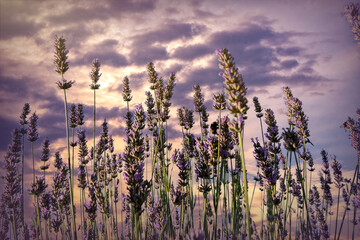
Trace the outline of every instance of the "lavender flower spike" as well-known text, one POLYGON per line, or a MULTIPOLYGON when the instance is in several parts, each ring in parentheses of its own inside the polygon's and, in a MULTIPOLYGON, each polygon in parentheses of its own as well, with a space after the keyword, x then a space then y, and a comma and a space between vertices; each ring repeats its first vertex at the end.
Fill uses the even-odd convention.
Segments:
POLYGON ((93 67, 90 73, 91 83, 90 87, 92 91, 93 90, 99 89, 100 85, 99 86, 98 82, 102 74, 100 73, 100 69, 101 63, 100 65, 99 59, 95 58, 92 62, 92 67, 93 67))
POLYGON ((32 117, 31 115, 29 122, 30 120, 28 131, 27 130, 28 136, 28 140, 31 142, 35 142, 39 137, 39 135, 37 131, 37 125, 38 115, 37 117, 36 113, 33 113, 32 117))

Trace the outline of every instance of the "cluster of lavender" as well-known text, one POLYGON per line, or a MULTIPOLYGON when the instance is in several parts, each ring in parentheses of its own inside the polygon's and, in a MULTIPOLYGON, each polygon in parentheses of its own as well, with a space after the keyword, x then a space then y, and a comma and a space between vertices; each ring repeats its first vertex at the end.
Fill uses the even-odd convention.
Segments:
MULTIPOLYGON (((175 86, 175 74, 171 73, 167 82, 160 77, 151 61, 147 66, 150 88, 146 93, 146 111, 141 104, 131 107, 132 93, 128 76, 123 79, 122 96, 127 108, 125 119, 125 150, 119 154, 115 153, 113 137, 109 133, 108 122, 104 119, 100 136, 96 137, 96 92, 100 87, 100 61, 94 58, 90 75, 91 83, 90 88, 94 94, 94 145, 89 148, 84 123, 84 105, 71 104, 68 112, 67 92, 75 82, 65 80, 64 75, 69 69, 65 39, 61 37, 55 40, 55 70, 62 78, 56 84, 64 92, 67 162, 63 162, 60 151, 55 153, 53 167, 49 162, 51 155, 49 138, 43 139, 39 170, 35 168, 34 144, 39 138, 37 127, 38 117, 35 113, 27 120, 31 107, 25 103, 20 119, 21 130, 14 130, 12 142, 4 158, 4 191, 1 196, 0 239, 50 239, 61 234, 62 239, 190 239, 285 239, 295 235, 297 239, 340 239, 346 216, 352 215, 353 239, 356 233, 355 226, 360 219, 356 212, 360 205, 360 179, 358 162, 352 179, 344 178, 340 162, 322 150, 322 168, 318 173, 320 181, 319 186, 312 184, 312 174, 315 170, 312 156, 309 150, 310 136, 307 117, 304 112, 302 102, 294 97, 289 87, 283 88, 289 117, 288 126, 280 131, 273 110, 267 109, 263 110, 257 97, 253 99, 256 116, 260 121, 261 138, 252 139, 256 164, 258 169, 252 194, 249 188, 248 174, 245 162, 244 137, 245 122, 249 108, 246 96, 247 89, 233 58, 227 49, 218 49, 217 53, 222 71, 219 75, 224 78, 225 91, 213 96, 213 108, 218 114, 215 122, 209 123, 209 116, 202 90, 198 84, 193 87, 194 108, 179 107, 177 111, 177 116, 182 135, 181 148, 173 150, 168 138, 168 122, 172 105, 171 100, 175 86), (33 167, 33 180, 28 193, 33 196, 34 213, 33 222, 30 232, 24 217, 24 144, 25 134, 31 144, 33 167), (262 208, 261 227, 255 225, 252 214, 257 207, 262 208), (261 195, 260 207, 252 204, 258 189, 261 195), (51 183, 47 181, 47 169, 54 169, 51 183), (194 127, 197 119, 201 134, 195 134, 194 127), (336 215, 335 226, 331 226, 332 215, 336 215), (179 176, 171 173, 175 166, 179 176), (265 133, 263 127, 263 116, 266 124, 265 133), (121 210, 118 221, 118 204, 121 210)), ((351 145, 360 157, 360 109, 357 120, 350 118, 344 123, 344 128, 350 133, 351 145)))

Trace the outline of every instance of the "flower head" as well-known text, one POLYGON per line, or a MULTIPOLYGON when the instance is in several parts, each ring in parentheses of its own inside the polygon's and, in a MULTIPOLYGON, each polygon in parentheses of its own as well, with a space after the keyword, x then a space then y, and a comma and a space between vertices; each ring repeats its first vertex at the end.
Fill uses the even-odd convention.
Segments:
POLYGON ((90 73, 90 77, 91 81, 90 88, 93 90, 99 89, 100 85, 99 86, 98 82, 102 74, 100 73, 100 69, 101 63, 100 65, 99 59, 95 58, 92 62, 92 69, 90 73))
POLYGON ((83 104, 78 104, 77 107, 77 125, 82 126, 84 123, 84 117, 83 104))
POLYGON ((213 94, 213 99, 214 103, 213 104, 213 108, 216 110, 224 110, 226 108, 226 104, 225 93, 223 92, 218 93, 220 94, 214 95, 213 94))
POLYGON ((20 125, 24 126, 24 125, 28 124, 27 117, 30 112, 30 105, 29 103, 25 103, 24 108, 23 106, 23 111, 20 117, 20 125))
POLYGON ((123 84, 122 88, 123 94, 122 92, 123 100, 126 102, 130 102, 132 98, 131 93, 132 92, 129 85, 129 79, 126 75, 123 80, 123 84))
POLYGON ((37 125, 38 115, 37 117, 36 113, 32 113, 34 114, 30 117, 30 120, 29 127, 27 131, 28 135, 28 140, 31 142, 35 142, 39 137, 39 135, 37 131, 37 125))
POLYGON ((255 110, 257 118, 261 118, 263 115, 262 111, 263 109, 261 107, 260 103, 258 99, 258 97, 254 97, 253 99, 254 107, 255 105, 255 110))
POLYGON ((69 69, 69 62, 67 62, 68 57, 67 56, 68 52, 70 52, 66 49, 65 42, 66 42, 65 38, 61 37, 56 37, 54 45, 55 45, 54 59, 55 67, 56 67, 55 71, 62 76, 63 76, 65 72, 69 69))
POLYGON ((220 64, 219 66, 224 72, 219 73, 224 78, 226 87, 225 86, 228 97, 229 104, 228 108, 230 112, 235 115, 240 114, 246 120, 246 115, 248 108, 249 110, 248 104, 247 106, 248 101, 245 96, 246 94, 247 88, 246 88, 241 74, 238 73, 238 68, 235 67, 235 63, 233 58, 230 53, 227 49, 218 49, 216 53, 217 53, 220 64))

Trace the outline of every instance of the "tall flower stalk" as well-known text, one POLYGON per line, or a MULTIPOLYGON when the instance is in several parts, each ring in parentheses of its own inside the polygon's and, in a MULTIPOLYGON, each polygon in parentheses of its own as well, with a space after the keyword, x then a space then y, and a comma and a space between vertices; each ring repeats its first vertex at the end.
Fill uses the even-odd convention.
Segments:
POLYGON ((25 126, 26 125, 29 123, 27 117, 29 115, 30 111, 30 105, 29 103, 25 103, 22 113, 20 117, 20 125, 22 126, 20 131, 22 135, 22 143, 21 158, 22 162, 21 167, 21 219, 23 227, 25 226, 24 217, 24 168, 25 164, 24 160, 25 150, 25 136, 27 133, 25 126))
POLYGON ((96 139, 96 89, 97 91, 100 87, 100 83, 99 85, 98 82, 102 74, 100 72, 100 67, 101 65, 98 59, 97 58, 93 60, 92 65, 92 69, 90 73, 91 84, 90 85, 90 89, 93 90, 93 103, 94 107, 93 112, 93 154, 94 158, 92 162, 93 166, 93 172, 95 169, 95 165, 94 160, 95 162, 96 144, 95 145, 96 139))
POLYGON ((247 234, 249 239, 251 239, 252 231, 252 222, 250 212, 250 207, 248 193, 248 184, 243 142, 244 126, 244 122, 247 117, 246 116, 247 111, 249 108, 247 104, 248 102, 247 98, 245 97, 247 89, 246 88, 241 74, 238 73, 238 70, 235 65, 234 59, 230 53, 227 49, 218 49, 217 51, 218 59, 220 63, 219 67, 225 71, 219 74, 225 79, 225 88, 227 95, 229 104, 228 109, 236 118, 232 123, 232 129, 238 136, 241 163, 243 174, 243 178, 244 198, 246 210, 246 214, 247 234))
POLYGON ((55 42, 55 50, 54 55, 55 59, 54 61, 56 69, 54 70, 61 76, 61 80, 57 82, 58 88, 63 90, 64 96, 65 117, 66 127, 67 150, 68 154, 69 177, 70 187, 71 208, 72 222, 72 226, 73 236, 75 240, 77 237, 76 224, 75 211, 75 207, 73 195, 72 173, 71 169, 70 150, 69 127, 68 109, 67 105, 67 101, 66 90, 70 89, 75 82, 76 81, 69 81, 64 78, 64 73, 69 69, 68 56, 67 57, 68 51, 65 45, 66 40, 62 37, 56 37, 55 42))

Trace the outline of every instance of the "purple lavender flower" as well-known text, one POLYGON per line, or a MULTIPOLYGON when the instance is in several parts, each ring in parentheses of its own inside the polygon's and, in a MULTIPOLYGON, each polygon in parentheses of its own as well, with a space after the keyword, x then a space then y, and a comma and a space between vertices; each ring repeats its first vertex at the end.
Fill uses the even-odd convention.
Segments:
POLYGON ((48 138, 45 138, 42 144, 43 147, 42 152, 41 159, 39 159, 43 162, 43 166, 40 167, 40 169, 44 171, 44 175, 46 170, 49 168, 50 164, 46 164, 50 157, 50 152, 49 145, 50 147, 50 142, 48 138))
POLYGON ((35 112, 29 119, 29 127, 27 131, 28 135, 28 140, 31 142, 35 142, 39 137, 39 135, 37 131, 37 123, 38 117, 35 112))
POLYGON ((83 104, 78 104, 77 107, 77 123, 75 123, 79 126, 82 126, 84 123, 84 115, 83 104))
POLYGON ((184 127, 185 130, 189 130, 193 127, 194 123, 193 115, 193 111, 188 109, 184 107, 177 109, 178 115, 177 113, 180 126, 184 127))
POLYGON ((78 120, 77 117, 76 106, 75 104, 71 104, 70 109, 70 117, 69 121, 70 125, 69 123, 70 128, 76 128, 78 120))
POLYGON ((91 90, 95 90, 99 89, 100 85, 99 86, 98 82, 102 74, 100 73, 100 69, 101 63, 100 65, 99 59, 95 58, 92 62, 92 69, 90 73, 91 84, 90 85, 91 90))
POLYGON ((320 208, 321 204, 320 196, 316 186, 313 186, 312 190, 313 194, 314 204, 315 204, 317 220, 318 220, 320 226, 320 230, 321 236, 325 239, 329 239, 330 235, 329 236, 328 226, 325 219, 323 212, 323 209, 320 208))
POLYGON ((177 205, 181 205, 181 204, 185 199, 187 195, 187 193, 182 190, 182 186, 177 186, 176 189, 174 188, 173 184, 171 184, 170 191, 170 198, 172 202, 175 206, 177 205))
POLYGON ((207 135, 207 130, 208 126, 207 124, 209 115, 207 114, 206 107, 204 104, 204 98, 202 93, 201 92, 201 88, 200 86, 196 84, 193 88, 194 90, 194 102, 195 112, 198 112, 200 115, 200 125, 202 129, 202 135, 205 136, 207 135))
POLYGON ((265 135, 268 140, 269 140, 270 144, 273 143, 273 144, 278 143, 280 142, 281 138, 281 136, 279 136, 279 129, 277 125, 277 122, 275 118, 274 112, 270 109, 266 109, 265 112, 265 122, 268 126, 267 128, 267 132, 265 135))
POLYGON ((88 215, 88 218, 92 224, 96 219, 97 213, 97 202, 95 194, 95 189, 94 185, 90 185, 88 191, 89 189, 89 200, 87 204, 84 204, 85 210, 88 215))
POLYGON ((55 45, 55 49, 54 56, 55 57, 54 61, 56 68, 56 70, 55 71, 62 76, 63 76, 65 72, 69 69, 69 64, 67 61, 68 58, 67 55, 69 51, 66 48, 65 44, 66 40, 62 37, 56 37, 54 45, 55 45))
POLYGON ((349 135, 351 143, 351 145, 357 152, 359 156, 360 154, 360 109, 358 109, 357 111, 358 117, 358 119, 355 123, 355 120, 349 117, 347 121, 343 124, 344 128, 349 131, 349 135))
POLYGON ((156 122, 154 116, 156 115, 155 104, 154 99, 150 91, 145 91, 146 99, 145 103, 147 107, 147 124, 150 131, 153 131, 156 125, 156 122))
POLYGON ((219 111, 220 110, 224 110, 226 107, 226 102, 225 93, 223 92, 218 93, 220 94, 214 95, 213 96, 213 107, 214 109, 219 111))
POLYGON ((20 117, 20 125, 24 126, 24 125, 28 124, 28 122, 27 117, 30 112, 30 105, 29 103, 25 103, 25 105, 24 105, 22 113, 20 117))
POLYGON ((301 146, 301 142, 299 136, 297 132, 290 128, 285 128, 287 129, 283 129, 283 132, 282 137, 284 142, 283 142, 285 149, 292 152, 296 152, 301 146))
POLYGON ((255 139, 250 139, 253 143, 254 149, 254 156, 257 161, 257 163, 261 170, 260 176, 264 179, 265 183, 265 188, 270 190, 272 186, 276 185, 276 181, 280 178, 280 174, 278 168, 276 167, 278 164, 278 159, 276 158, 274 159, 270 153, 267 145, 264 147, 261 146, 257 138, 255 139))
POLYGON ((204 104, 204 98, 202 93, 201 92, 201 88, 200 86, 196 84, 193 88, 194 92, 194 102, 195 112, 197 112, 201 113, 205 107, 204 104))
POLYGON ((150 228, 155 229, 159 231, 161 231, 163 227, 166 222, 166 218, 163 209, 164 209, 164 205, 162 201, 162 199, 160 199, 153 201, 152 201, 150 197, 147 203, 148 215, 148 221, 150 228))
POLYGON ((159 78, 157 72, 156 72, 154 64, 151 62, 149 62, 147 67, 149 79, 149 81, 152 85, 150 87, 151 90, 155 90, 156 88, 156 83, 157 83, 159 78))
POLYGON ((226 86, 226 91, 228 95, 228 100, 229 104, 228 108, 230 112, 235 115, 240 114, 245 121, 248 108, 249 110, 248 104, 247 106, 248 101, 245 96, 247 91, 241 74, 238 73, 238 70, 235 65, 234 59, 230 53, 227 49, 218 49, 216 53, 217 53, 218 59, 220 63, 219 67, 225 71, 220 75, 224 78, 226 86))
POLYGON ((79 152, 78 153, 79 161, 80 163, 86 165, 88 163, 88 159, 87 157, 89 153, 87 145, 86 134, 85 135, 85 130, 80 130, 77 135, 78 135, 79 152))
POLYGON ((342 169, 341 171, 342 166, 341 165, 337 160, 335 155, 332 160, 332 162, 331 166, 333 170, 333 173, 335 182, 335 186, 338 188, 342 188, 344 186, 343 181, 344 183, 344 179, 342 175, 342 169))
POLYGON ((142 206, 144 202, 145 202, 150 191, 151 183, 143 179, 144 167, 144 161, 145 151, 144 140, 142 132, 145 126, 146 117, 142 105, 136 105, 134 113, 135 118, 130 130, 127 136, 125 151, 123 154, 122 159, 124 163, 124 170, 123 175, 127 185, 128 193, 126 197, 128 202, 130 203, 136 214, 141 214, 142 210, 142 206))
POLYGON ((132 98, 131 94, 132 92, 129 85, 129 79, 126 75, 123 79, 122 93, 123 99, 125 102, 129 102, 133 99, 132 98))
POLYGON ((41 211, 43 217, 45 221, 49 220, 51 215, 51 209, 52 197, 50 193, 45 193, 40 196, 40 206, 42 210, 41 211))
POLYGON ((41 177, 36 177, 36 179, 34 183, 33 182, 30 190, 31 191, 29 191, 31 195, 40 196, 46 189, 48 185, 45 182, 45 177, 43 176, 41 177))
POLYGON ((183 187, 187 186, 189 183, 189 176, 190 164, 185 157, 184 150, 180 151, 176 149, 172 157, 173 159, 173 161, 179 169, 180 170, 178 176, 179 174, 178 184, 183 187))
POLYGON ((86 176, 85 165, 81 164, 79 164, 78 181, 78 187, 82 189, 85 189, 87 185, 86 176))
POLYGON ((262 109, 258 99, 259 98, 255 96, 253 99, 253 101, 255 108, 256 116, 257 118, 261 118, 263 115, 262 110, 264 109, 262 109))

